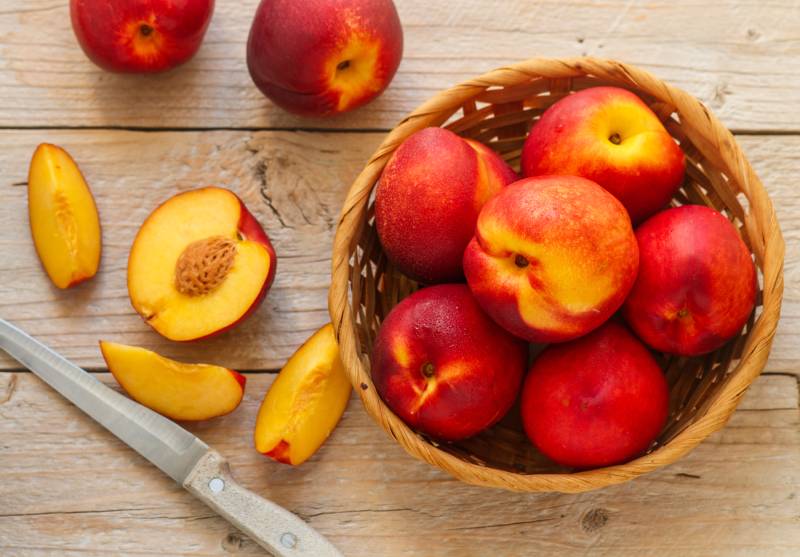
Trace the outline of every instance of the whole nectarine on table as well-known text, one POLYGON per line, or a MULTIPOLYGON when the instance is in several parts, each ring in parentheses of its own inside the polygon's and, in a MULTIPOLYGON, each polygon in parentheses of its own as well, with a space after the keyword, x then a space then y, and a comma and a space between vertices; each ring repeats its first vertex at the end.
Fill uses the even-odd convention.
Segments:
POLYGON ((70 0, 72 26, 81 47, 89 58, 101 68, 114 72, 147 73, 165 71, 188 61, 199 49, 213 13, 214 0, 70 0))
POLYGON ((262 0, 255 14, 247 45, 247 63, 251 77, 262 93, 279 106, 293 113, 310 116, 327 116, 352 110, 372 100, 389 85, 400 63, 403 49, 403 32, 393 0, 262 0))

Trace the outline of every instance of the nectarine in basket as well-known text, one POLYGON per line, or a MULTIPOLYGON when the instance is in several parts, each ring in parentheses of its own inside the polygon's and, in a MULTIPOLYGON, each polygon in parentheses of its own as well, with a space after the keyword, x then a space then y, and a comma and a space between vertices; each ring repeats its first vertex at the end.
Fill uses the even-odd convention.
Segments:
MULTIPOLYGON (((448 472, 465 482, 520 491, 578 492, 623 482, 676 461, 725 424, 746 390, 765 365, 778 320, 782 298, 784 244, 770 199, 733 136, 699 100, 638 68, 611 60, 579 58, 571 59, 534 59, 501 68, 437 94, 400 122, 385 139, 352 186, 343 207, 334 244, 329 308, 346 370, 368 413, 410 454, 448 472), (595 181, 618 199, 637 224, 665 206, 704 205, 718 210, 744 244, 757 275, 756 306, 733 337, 700 358, 653 353, 670 389, 666 421, 656 439, 645 448, 641 438, 610 456, 585 462, 562 456, 560 465, 542 455, 526 437, 519 411, 513 410, 495 425, 470 438, 447 442, 411 428, 382 401, 369 368, 380 326, 394 306, 420 286, 399 270, 394 256, 383 251, 376 224, 375 190, 385 167, 403 141, 420 130, 436 125, 490 148, 523 175, 572 174, 595 181), (535 134, 531 133, 548 107, 568 98, 568 113, 552 112, 535 134), (592 126, 569 136, 567 126, 577 110, 592 126), (568 166, 563 161, 575 153, 585 153, 592 164, 568 166), (599 86, 618 88, 590 92, 579 97, 576 93, 599 86), (650 196, 629 193, 651 187, 650 196), (554 146, 553 136, 565 140, 563 145, 554 146), (646 160, 650 166, 644 167, 635 161, 646 160)), ((489 264, 508 265, 504 284, 525 280, 534 285, 542 276, 530 272, 514 250, 523 250, 525 238, 501 233, 479 217, 479 236, 497 237, 493 247, 485 244, 465 260, 468 280, 481 280, 479 271, 489 264)), ((517 333, 535 341, 564 341, 566 337, 539 336, 540 330, 586 333, 607 318, 578 327, 570 321, 537 323, 541 311, 527 320, 516 317, 517 333)), ((633 278, 625 271, 611 273, 621 285, 600 292, 610 300, 607 312, 613 314, 625 296, 614 289, 629 289, 633 278)), ((498 304, 488 298, 511 299, 515 289, 507 288, 495 297, 487 287, 484 298, 472 288, 485 309, 498 304)), ((605 249, 596 237, 587 241, 579 266, 596 264, 590 245, 605 249)), ((532 434, 551 454, 555 453, 532 421, 532 434)), ((660 426, 663 415, 656 411, 644 441, 660 426)), ((572 309, 588 293, 574 292, 565 298, 572 309)), ((605 274, 610 260, 596 266, 605 274)), ((547 307, 554 317, 559 303, 547 307)), ((499 311, 512 322, 508 308, 499 311)), ((564 255, 556 248, 550 259, 564 255)), ((588 273, 582 283, 592 283, 588 273)))

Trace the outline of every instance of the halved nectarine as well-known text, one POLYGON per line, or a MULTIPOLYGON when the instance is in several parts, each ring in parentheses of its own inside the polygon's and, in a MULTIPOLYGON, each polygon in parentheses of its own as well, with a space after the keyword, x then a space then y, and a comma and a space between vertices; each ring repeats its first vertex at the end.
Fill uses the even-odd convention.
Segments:
POLYGON ((274 278, 276 265, 275 252, 265 232, 240 199, 231 191, 216 187, 207 187, 178 194, 162 204, 145 220, 134 241, 128 261, 128 289, 132 305, 148 324, 170 340, 185 341, 204 338, 229 329, 255 310, 263 300, 274 278))
POLYGON ((143 348, 101 341, 100 348, 109 370, 121 386, 134 400, 171 419, 191 421, 210 419, 230 413, 239 405, 243 396, 246 378, 235 371, 217 365, 180 363, 143 348))
POLYGON ((94 276, 98 269, 101 250, 101 233, 98 214, 92 194, 78 166, 66 151, 55 145, 41 143, 35 151, 30 164, 28 183, 29 216, 32 235, 37 253, 51 281, 59 288, 68 288, 94 276))
POLYGON ((299 465, 315 453, 334 429, 345 410, 352 390, 339 357, 339 350, 331 324, 327 324, 310 337, 290 358, 269 389, 259 410, 254 435, 255 447, 261 453, 283 463, 299 465))

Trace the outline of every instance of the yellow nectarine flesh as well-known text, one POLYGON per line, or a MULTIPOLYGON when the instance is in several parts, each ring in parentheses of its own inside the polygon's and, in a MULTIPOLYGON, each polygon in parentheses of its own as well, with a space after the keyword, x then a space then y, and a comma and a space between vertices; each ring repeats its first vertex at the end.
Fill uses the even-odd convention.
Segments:
POLYGON ((233 326, 259 304, 274 275, 275 254, 264 233, 236 195, 226 189, 207 187, 176 195, 157 208, 146 220, 135 239, 128 261, 128 286, 131 303, 147 323, 168 339, 180 341, 194 340, 214 334, 233 326))
POLYGON ((328 60, 326 72, 329 77, 330 89, 339 93, 336 109, 339 113, 346 111, 353 105, 368 95, 378 93, 385 84, 377 77, 379 64, 380 43, 368 37, 362 37, 356 36, 339 52, 328 60))
POLYGON ((30 164, 28 183, 29 217, 32 234, 37 253, 51 281, 59 288, 67 288, 93 277, 98 269, 101 250, 101 233, 98 213, 90 190, 77 165, 66 151, 55 145, 41 143, 36 150, 30 164))
POLYGON ((121 386, 134 400, 171 419, 189 421, 204 420, 224 415, 233 411, 242 400, 246 378, 235 371, 217 365, 180 363, 143 348, 102 341, 100 345, 102 354, 110 371, 121 386))
POLYGON ((302 345, 286 364, 268 391, 258 413, 254 436, 255 446, 258 451, 280 462, 295 465, 299 465, 313 455, 327 438, 342 416, 350 396, 351 388, 339 356, 339 349, 334 334, 332 325, 328 324, 320 329, 302 345))

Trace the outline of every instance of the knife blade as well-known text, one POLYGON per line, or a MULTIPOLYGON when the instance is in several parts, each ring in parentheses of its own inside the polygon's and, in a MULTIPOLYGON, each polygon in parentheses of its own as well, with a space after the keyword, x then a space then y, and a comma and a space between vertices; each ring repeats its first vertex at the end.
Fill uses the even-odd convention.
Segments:
POLYGON ((175 423, 106 386, 92 375, 7 321, 0 319, 0 347, 84 412, 209 506, 251 537, 264 548, 281 557, 341 557, 341 553, 310 526, 291 512, 250 492, 236 483, 224 458, 198 438, 175 423))

